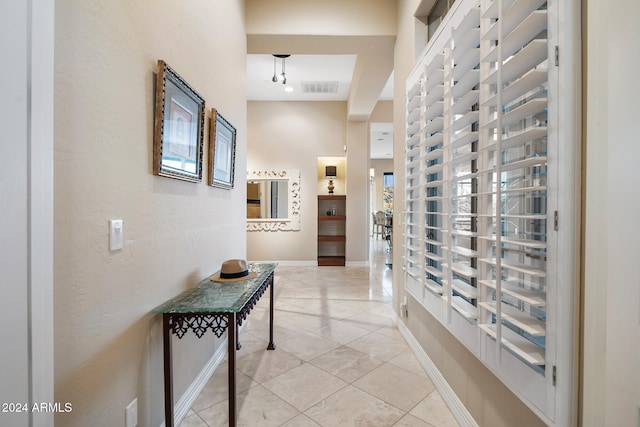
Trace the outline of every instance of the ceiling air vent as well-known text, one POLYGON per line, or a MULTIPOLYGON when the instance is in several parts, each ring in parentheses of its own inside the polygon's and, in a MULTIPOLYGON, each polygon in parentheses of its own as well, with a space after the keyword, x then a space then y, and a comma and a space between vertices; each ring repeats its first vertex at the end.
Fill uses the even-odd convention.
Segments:
POLYGON ((306 94, 308 93, 329 94, 334 94, 338 92, 338 81, 302 81, 302 92, 306 94))

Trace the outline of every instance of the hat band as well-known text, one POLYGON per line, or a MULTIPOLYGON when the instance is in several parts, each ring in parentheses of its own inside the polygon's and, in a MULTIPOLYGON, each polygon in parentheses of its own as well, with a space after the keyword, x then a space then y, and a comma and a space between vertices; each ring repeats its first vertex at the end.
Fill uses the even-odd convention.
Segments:
POLYGON ((248 270, 244 270, 244 271, 236 273, 225 273, 221 272, 220 274, 220 278, 225 279, 230 279, 243 277, 249 275, 249 271, 248 270))

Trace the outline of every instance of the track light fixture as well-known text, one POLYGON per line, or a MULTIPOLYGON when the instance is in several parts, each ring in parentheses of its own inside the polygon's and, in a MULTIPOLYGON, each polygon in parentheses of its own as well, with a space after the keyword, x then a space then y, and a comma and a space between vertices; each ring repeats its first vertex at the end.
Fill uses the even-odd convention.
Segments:
POLYGON ((276 83, 278 80, 276 69, 276 58, 274 55, 274 73, 272 78, 272 82, 276 83))
POLYGON ((285 59, 291 56, 288 54, 272 54, 274 57, 274 74, 272 78, 272 82, 282 81, 282 84, 286 84, 287 80, 285 69, 285 59), (277 75, 276 66, 277 59, 282 59, 281 71, 280 75, 277 75))

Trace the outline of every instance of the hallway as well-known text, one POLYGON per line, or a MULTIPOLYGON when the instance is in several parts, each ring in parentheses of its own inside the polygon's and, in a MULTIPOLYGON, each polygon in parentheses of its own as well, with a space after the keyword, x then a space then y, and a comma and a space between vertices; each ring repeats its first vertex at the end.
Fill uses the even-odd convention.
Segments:
MULTIPOLYGON (((238 426, 409 426, 440 427, 457 426, 456 421, 395 326, 392 302, 391 271, 386 266, 385 241, 372 239, 370 267, 277 267, 275 281, 275 351, 266 351, 268 331, 268 299, 265 295, 248 318, 248 323, 240 335, 241 349, 237 354, 238 426)), ((182 423, 182 427, 227 426, 227 369, 224 361, 205 387, 182 423)))

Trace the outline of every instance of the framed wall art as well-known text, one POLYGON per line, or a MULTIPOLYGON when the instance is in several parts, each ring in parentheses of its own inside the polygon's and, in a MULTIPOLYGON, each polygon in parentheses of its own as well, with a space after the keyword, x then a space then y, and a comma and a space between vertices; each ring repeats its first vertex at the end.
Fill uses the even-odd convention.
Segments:
POLYGON ((202 170, 205 100, 182 78, 162 60, 158 60, 158 68, 155 99, 155 119, 153 157, 153 169, 154 175, 169 177, 194 182, 202 182, 202 170))
POLYGON ((223 116, 219 114, 215 108, 212 108, 211 115, 211 121, 209 137, 209 185, 229 189, 233 188, 234 184, 235 154, 236 146, 236 129, 223 116))

